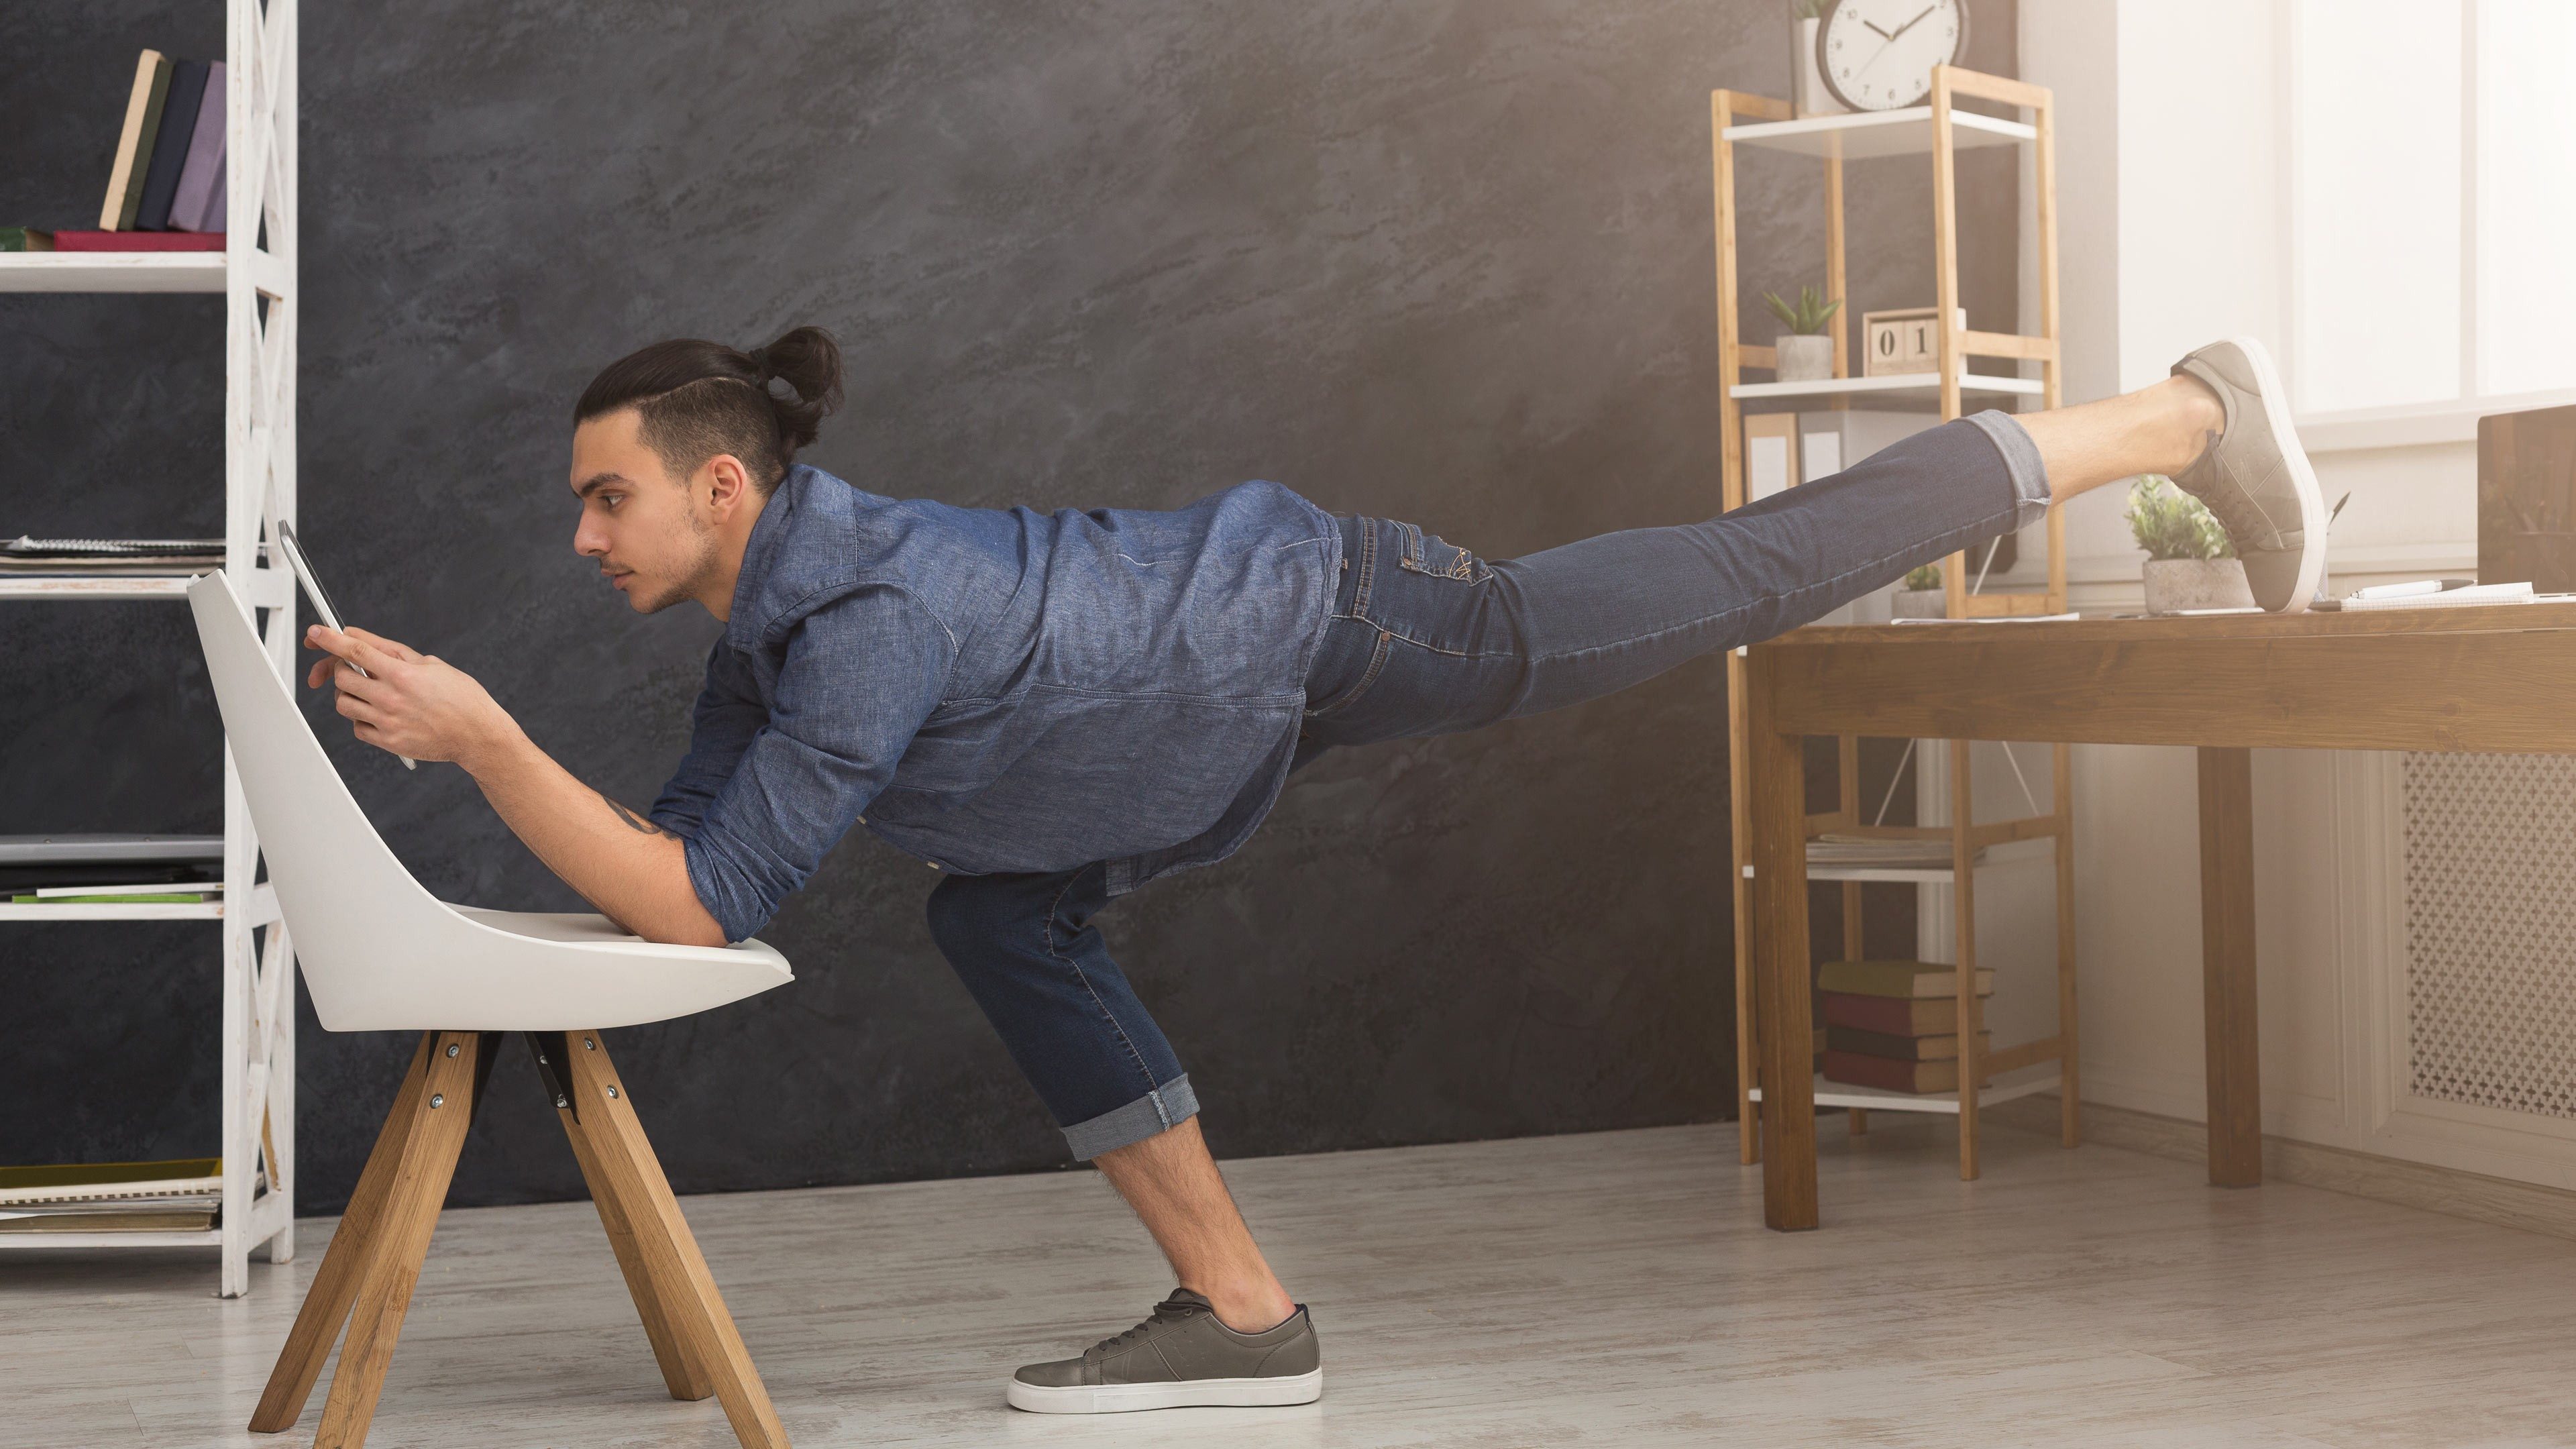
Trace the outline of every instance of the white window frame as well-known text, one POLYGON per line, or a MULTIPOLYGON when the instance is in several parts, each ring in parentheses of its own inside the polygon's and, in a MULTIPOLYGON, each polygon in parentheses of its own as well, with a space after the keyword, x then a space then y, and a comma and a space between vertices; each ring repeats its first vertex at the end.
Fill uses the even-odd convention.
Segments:
MULTIPOLYGON (((2461 59, 2461 391, 2458 396, 2419 402, 2299 414, 2300 440, 2313 452, 2474 442, 2479 417, 2493 413, 2576 404, 2576 387, 2499 395, 2480 391, 2478 372, 2478 196, 2484 172, 2478 147, 2477 25, 2482 0, 2462 0, 2461 59)), ((2299 4, 2279 5, 2279 54, 2283 75, 2280 114, 2285 290, 2288 301, 2284 345, 2292 369, 2304 335, 2308 301, 2300 267, 2304 145, 2299 118, 2304 72, 2299 4)))

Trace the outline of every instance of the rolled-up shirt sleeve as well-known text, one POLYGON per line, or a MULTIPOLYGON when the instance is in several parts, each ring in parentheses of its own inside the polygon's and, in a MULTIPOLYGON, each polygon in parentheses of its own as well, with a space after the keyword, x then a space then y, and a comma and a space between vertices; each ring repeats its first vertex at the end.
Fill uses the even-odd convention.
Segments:
POLYGON ((698 897, 730 942, 747 939, 768 923, 783 898, 800 888, 888 782, 912 737, 939 702, 956 649, 947 627, 901 589, 869 585, 809 613, 790 629, 771 704, 684 842, 688 875, 698 897))

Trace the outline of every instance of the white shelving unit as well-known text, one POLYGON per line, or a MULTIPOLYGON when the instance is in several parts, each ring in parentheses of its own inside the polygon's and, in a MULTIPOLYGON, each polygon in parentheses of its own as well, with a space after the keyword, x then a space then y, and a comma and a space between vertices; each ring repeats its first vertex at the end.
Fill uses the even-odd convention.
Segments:
MULTIPOLYGON (((225 569, 265 618, 263 640, 282 677, 294 676, 293 582, 285 570, 258 567, 264 527, 296 516, 297 0, 226 0, 227 250, 218 253, 0 253, 0 291, 60 293, 220 293, 226 298, 225 569)), ((219 1249, 219 1294, 232 1298, 247 1292, 249 1254, 263 1243, 281 1264, 293 1255, 295 959, 271 889, 254 885, 260 852, 228 744, 224 756, 224 900, 211 905, 0 906, 0 926, 21 921, 209 919, 217 922, 222 979, 220 1145, 225 1170, 218 1227, 204 1231, 0 1235, 0 1249, 106 1249, 195 1246, 219 1249)), ((184 600, 185 576, 0 579, 0 600, 184 600)))

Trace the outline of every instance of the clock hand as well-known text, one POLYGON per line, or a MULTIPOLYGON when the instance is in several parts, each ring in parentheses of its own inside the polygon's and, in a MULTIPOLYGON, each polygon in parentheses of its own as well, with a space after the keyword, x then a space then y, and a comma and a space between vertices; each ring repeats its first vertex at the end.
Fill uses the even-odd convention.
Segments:
POLYGON ((1932 14, 1939 8, 1937 4, 1928 6, 1925 10, 1902 25, 1893 33, 1887 36, 1891 42, 1925 18, 1932 14))
POLYGON ((1867 28, 1890 40, 1895 38, 1894 34, 1878 26, 1872 21, 1864 19, 1862 23, 1867 28))

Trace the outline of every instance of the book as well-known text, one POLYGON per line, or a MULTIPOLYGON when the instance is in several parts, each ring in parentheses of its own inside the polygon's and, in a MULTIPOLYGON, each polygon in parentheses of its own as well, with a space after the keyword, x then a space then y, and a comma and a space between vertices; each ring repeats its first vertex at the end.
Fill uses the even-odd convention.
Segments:
MULTIPOLYGON (((35 866, 88 865, 100 863, 135 863, 155 866, 187 862, 221 862, 226 844, 222 835, 55 832, 38 834, 0 835, 0 866, 35 866)), ((0 1166, 0 1176, 12 1170, 0 1166)))
MULTIPOLYGON (((1925 998, 1954 996, 1957 988, 1954 967, 1944 964, 1905 960, 1837 961, 1824 964, 1818 977, 1823 991, 1898 998, 1925 998)), ((1979 995, 1991 994, 1994 985, 1991 967, 1977 970, 1975 987, 1979 995)))
MULTIPOLYGON (((179 575, 222 567, 225 539, 30 539, 22 534, 0 545, 0 576, 13 572, 60 572, 64 575, 179 575)), ((260 557, 265 557, 265 544, 259 544, 260 557)))
MULTIPOLYGON (((1904 1062, 1956 1060, 1959 1054, 1959 1036, 1955 1033, 1932 1035, 1896 1035, 1848 1027, 1828 1026, 1826 1032, 1828 1050, 1904 1062)), ((1981 1050, 1990 1050, 1991 1032, 1980 1032, 1981 1050)))
POLYGON ((111 903, 116 904, 203 904, 209 899, 204 893, 163 892, 159 893, 114 893, 42 896, 34 894, 16 894, 11 897, 12 904, 37 904, 54 905, 111 903))
POLYGON ((150 155, 164 110, 172 68, 167 58, 157 51, 147 49, 141 52, 100 218, 99 229, 112 231, 132 228, 150 165, 150 155))
POLYGON ((151 1198, 178 1195, 219 1195, 222 1187, 220 1157, 142 1162, 0 1166, 0 1208, 15 1208, 33 1204, 151 1198))
POLYGON ((226 239, 222 232, 205 233, 172 231, 146 232, 127 230, 59 230, 54 233, 55 250, 68 252, 219 252, 225 249, 226 239))
MULTIPOLYGON (((1807 859, 1810 867, 1840 865, 1894 869, 1950 869, 1956 864, 1950 845, 1943 840, 1874 838, 1827 832, 1807 841, 1807 859)), ((1986 852, 1982 846, 1971 855, 1972 863, 1983 861, 1986 852)))
POLYGON ((0 894, 89 887, 215 890, 222 890, 222 864, 218 862, 119 863, 105 862, 42 864, 0 864, 0 894))
POLYGON ((1956 1061, 1906 1062, 1829 1049, 1824 1055, 1820 1069, 1827 1081, 1912 1094, 1926 1094, 1953 1091, 1958 1087, 1958 1065, 1956 1061))
POLYGON ((106 1209, 40 1213, 14 1213, 0 1209, 0 1233, 72 1233, 130 1231, 200 1231, 213 1227, 217 1209, 209 1207, 201 1209, 161 1209, 139 1210, 106 1209))
POLYGON ((126 556, 222 556, 226 542, 222 537, 161 539, 43 538, 25 535, 0 543, 0 556, 15 558, 91 557, 103 555, 126 556))
MULTIPOLYGON (((173 884, 165 882, 120 883, 39 887, 33 893, 39 900, 75 896, 129 896, 174 892, 173 884)), ((179 893, 193 892, 204 895, 220 894, 225 888, 220 881, 190 885, 179 893)))
POLYGON ((226 64, 219 61, 209 65, 203 94, 172 203, 169 225, 174 229, 205 233, 223 233, 227 228, 227 201, 225 189, 226 123, 226 64))
POLYGON ((37 252, 54 250, 53 233, 47 230, 14 226, 0 228, 0 252, 37 252))
POLYGON ((1822 993, 1822 1017, 1828 1028, 1842 1027, 1895 1036, 1920 1036, 1955 1033, 1957 1026, 1957 1004, 1954 996, 1931 998, 1884 997, 1829 991, 1822 993))
POLYGON ((172 201, 190 148, 207 81, 208 65, 202 62, 183 60, 173 62, 171 76, 134 222, 136 230, 163 231, 168 229, 172 201))

